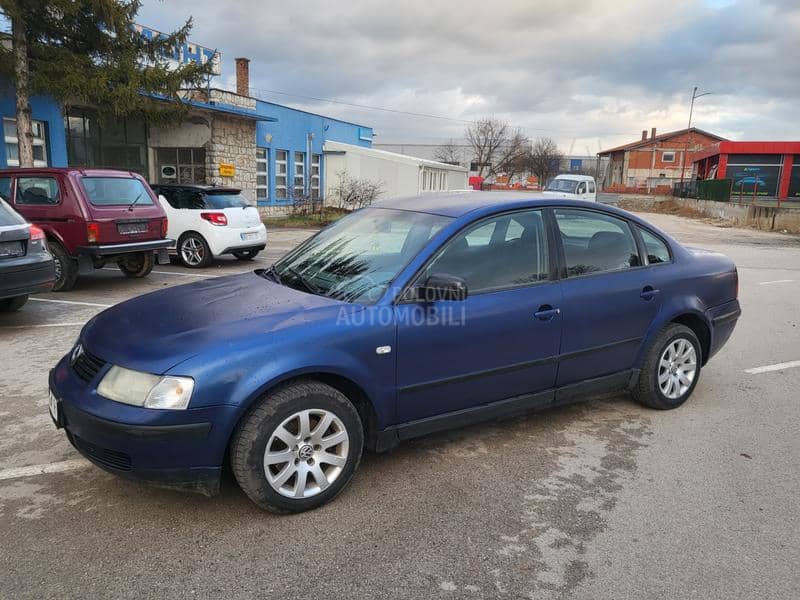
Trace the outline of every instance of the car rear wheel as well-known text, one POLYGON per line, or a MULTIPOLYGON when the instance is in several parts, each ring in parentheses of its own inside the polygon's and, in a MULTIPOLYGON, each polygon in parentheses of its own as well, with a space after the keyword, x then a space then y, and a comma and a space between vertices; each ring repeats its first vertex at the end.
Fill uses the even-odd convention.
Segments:
POLYGON ((318 382, 305 382, 288 385, 271 392, 252 408, 239 425, 231 441, 230 459, 233 472, 240 486, 252 501, 262 508, 277 513, 300 512, 316 508, 333 499, 349 482, 358 466, 363 448, 363 428, 358 412, 346 397, 334 388, 318 382))
POLYGON ((133 278, 142 278, 148 275, 153 269, 155 262, 155 256, 153 252, 140 252, 126 255, 119 259, 118 263, 118 267, 126 277, 133 278))
POLYGON ((15 297, 0 300, 0 312, 11 312, 19 310, 27 301, 29 296, 27 295, 23 295, 15 297))
POLYGON ((675 408, 681 405, 689 398, 698 382, 702 361, 702 350, 698 338, 690 328, 673 322, 660 332, 649 349, 636 386, 633 390, 633 394, 637 401, 648 407, 663 410, 675 408))
POLYGON ((248 261, 253 259, 259 254, 260 250, 256 249, 248 249, 250 250, 234 251, 233 254, 238 260, 243 261, 248 261))
POLYGON ((210 249, 207 243, 203 237, 196 233, 190 232, 182 235, 178 243, 178 257, 182 265, 189 268, 203 268, 210 264, 213 257, 210 249))
POLYGON ((67 291, 72 289, 77 281, 78 273, 78 266, 76 261, 70 257, 66 251, 60 243, 54 241, 48 240, 48 247, 54 259, 55 279, 53 287, 53 291, 67 291))

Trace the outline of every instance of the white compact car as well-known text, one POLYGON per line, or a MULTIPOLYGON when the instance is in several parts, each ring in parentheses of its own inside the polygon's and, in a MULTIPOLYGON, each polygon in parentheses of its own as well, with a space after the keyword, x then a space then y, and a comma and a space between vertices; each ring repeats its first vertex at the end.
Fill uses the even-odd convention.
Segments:
POLYGON ((551 180, 543 192, 544 196, 590 201, 596 201, 596 187, 594 177, 584 175, 562 174, 551 180))
POLYGON ((153 189, 159 196, 159 200, 168 217, 168 238, 176 240, 175 251, 180 262, 186 267, 197 268, 208 266, 214 257, 231 254, 240 260, 251 260, 266 246, 267 234, 256 207, 252 206, 241 194, 241 189, 199 185, 152 185, 153 189))

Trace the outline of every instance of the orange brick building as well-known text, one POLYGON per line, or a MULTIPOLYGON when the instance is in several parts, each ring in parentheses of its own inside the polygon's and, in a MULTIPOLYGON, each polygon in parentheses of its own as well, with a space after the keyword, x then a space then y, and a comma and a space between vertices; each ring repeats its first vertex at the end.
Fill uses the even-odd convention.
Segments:
POLYGON ((682 170, 684 179, 691 179, 694 156, 704 147, 724 140, 724 138, 696 128, 687 129, 656 135, 656 128, 652 128, 649 138, 645 129, 640 140, 600 152, 599 157, 608 157, 609 161, 603 182, 605 191, 618 192, 668 193, 672 191, 672 184, 680 181, 682 170))

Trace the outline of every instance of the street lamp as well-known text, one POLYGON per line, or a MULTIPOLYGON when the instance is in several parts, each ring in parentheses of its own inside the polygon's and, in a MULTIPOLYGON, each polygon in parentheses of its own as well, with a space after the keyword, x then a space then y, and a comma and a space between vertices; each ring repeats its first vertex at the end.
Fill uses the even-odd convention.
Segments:
POLYGON ((681 192, 683 189, 684 176, 688 155, 688 149, 691 136, 691 125, 693 113, 693 106, 696 99, 703 96, 711 95, 713 92, 706 92, 698 94, 698 86, 694 86, 691 99, 689 117, 687 129, 687 142, 686 140, 681 170, 680 183, 681 192))

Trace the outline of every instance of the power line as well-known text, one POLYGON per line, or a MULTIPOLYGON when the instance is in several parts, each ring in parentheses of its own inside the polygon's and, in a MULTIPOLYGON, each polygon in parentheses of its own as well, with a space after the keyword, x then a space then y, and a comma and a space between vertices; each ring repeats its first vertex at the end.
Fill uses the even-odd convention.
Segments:
MULTIPOLYGON (((276 90, 257 88, 250 88, 250 93, 259 92, 265 94, 273 94, 341 105, 360 109, 377 111, 407 116, 440 120, 465 124, 473 124, 477 121, 426 113, 415 112, 350 102, 342 100, 276 90)), ((526 127, 520 127, 520 129, 539 132, 573 134, 580 133, 575 130, 557 130, 544 128, 526 127)), ((593 132, 589 137, 606 136, 624 136, 628 137, 638 135, 630 132, 597 133, 593 132)))

